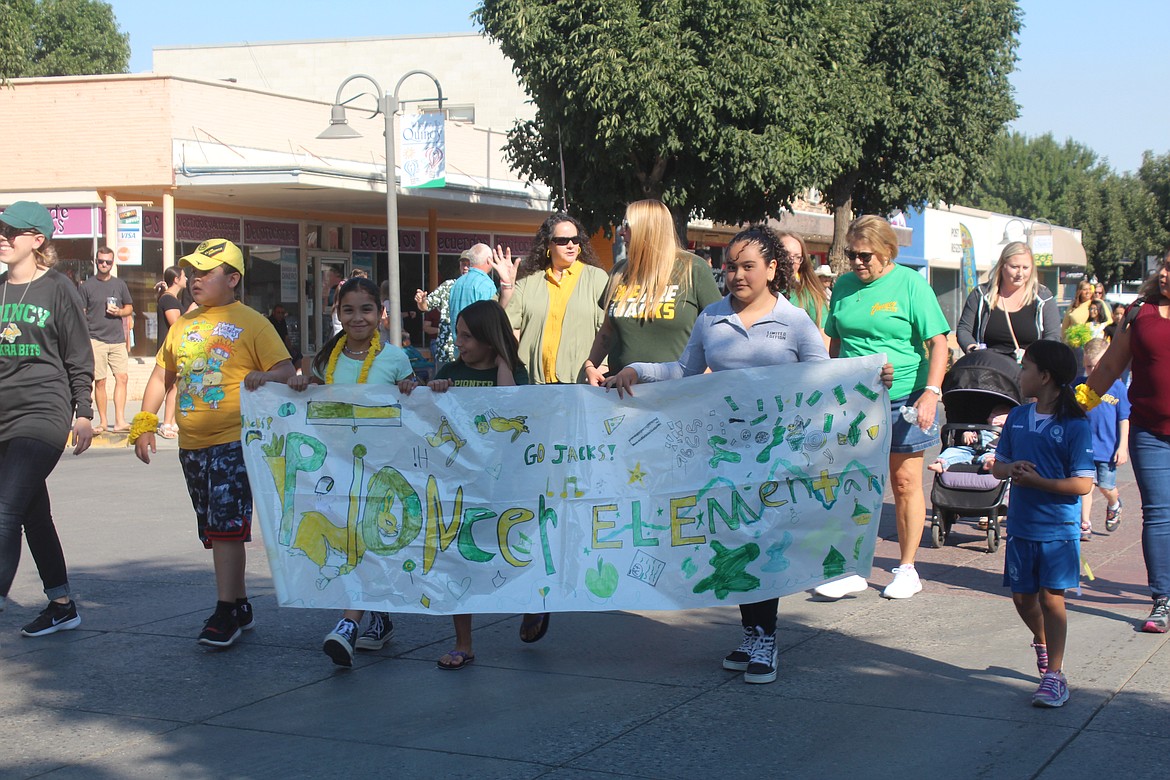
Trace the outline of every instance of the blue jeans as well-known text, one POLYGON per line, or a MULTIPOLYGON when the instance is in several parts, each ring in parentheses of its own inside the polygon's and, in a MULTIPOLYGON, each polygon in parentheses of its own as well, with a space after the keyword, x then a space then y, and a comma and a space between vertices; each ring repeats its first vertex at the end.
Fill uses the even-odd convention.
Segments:
POLYGON ((52 519, 46 481, 62 454, 62 448, 32 438, 16 438, 0 444, 0 597, 6 598, 14 580, 21 553, 21 527, 37 567, 49 600, 66 596, 70 593, 64 556, 52 519))
POLYGON ((1170 595, 1170 436, 1159 435, 1137 426, 1131 426, 1130 439, 1130 455, 1142 501, 1143 520, 1142 543, 1149 583, 1154 599, 1170 595))

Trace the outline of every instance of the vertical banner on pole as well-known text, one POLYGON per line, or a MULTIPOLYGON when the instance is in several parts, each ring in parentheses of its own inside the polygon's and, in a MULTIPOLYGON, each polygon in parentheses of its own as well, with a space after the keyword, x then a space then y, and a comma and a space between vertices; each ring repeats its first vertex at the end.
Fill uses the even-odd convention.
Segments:
POLYGON ((116 261, 118 266, 138 266, 142 265, 143 208, 134 206, 122 206, 117 208, 117 234, 116 261))
POLYGON ((440 111, 421 114, 405 114, 400 120, 400 139, 402 151, 402 186, 409 188, 432 188, 445 186, 445 153, 444 116, 440 111))
POLYGON ((978 285, 978 275, 972 234, 964 224, 960 223, 961 245, 962 249, 960 265, 964 292, 964 296, 968 295, 978 285))
POLYGON ((1035 266, 1049 266, 1053 265, 1053 250, 1054 244, 1053 235, 1050 233, 1038 235, 1034 233, 1031 238, 1031 247, 1035 266))

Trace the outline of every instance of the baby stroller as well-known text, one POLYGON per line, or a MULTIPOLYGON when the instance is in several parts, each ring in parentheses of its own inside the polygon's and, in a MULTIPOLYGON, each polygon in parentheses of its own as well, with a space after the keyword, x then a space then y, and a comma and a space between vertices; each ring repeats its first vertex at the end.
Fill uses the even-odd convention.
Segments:
MULTIPOLYGON (((1016 407, 1022 402, 1018 385, 1019 366, 1012 357, 990 350, 978 350, 957 360, 942 382, 942 400, 947 420, 940 433, 943 448, 962 444, 962 433, 972 431, 977 436, 984 432, 1000 433, 1000 427, 986 424, 991 412, 998 406, 1016 407)), ((932 505, 931 538, 934 547, 939 548, 946 544, 953 524, 961 518, 987 518, 987 552, 997 552, 1001 536, 1000 519, 1006 514, 1008 483, 997 479, 978 464, 955 464, 934 478, 931 494, 932 505)))

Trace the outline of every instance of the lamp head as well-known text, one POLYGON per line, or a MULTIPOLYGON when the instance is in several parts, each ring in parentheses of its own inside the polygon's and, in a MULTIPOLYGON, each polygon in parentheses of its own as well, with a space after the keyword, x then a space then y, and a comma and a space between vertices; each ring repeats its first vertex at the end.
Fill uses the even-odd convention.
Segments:
POLYGON ((344 106, 340 104, 334 104, 331 108, 330 126, 317 136, 320 139, 348 139, 361 137, 361 134, 350 127, 347 120, 344 106))

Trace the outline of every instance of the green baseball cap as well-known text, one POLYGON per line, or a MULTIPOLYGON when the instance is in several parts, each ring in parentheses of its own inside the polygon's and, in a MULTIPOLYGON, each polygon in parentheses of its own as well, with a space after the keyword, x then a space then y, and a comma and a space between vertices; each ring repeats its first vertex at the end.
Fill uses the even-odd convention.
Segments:
POLYGON ((48 238, 52 239, 54 223, 49 211, 39 203, 28 201, 18 201, 7 207, 0 215, 0 221, 14 228, 34 230, 48 238))

